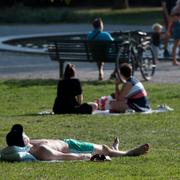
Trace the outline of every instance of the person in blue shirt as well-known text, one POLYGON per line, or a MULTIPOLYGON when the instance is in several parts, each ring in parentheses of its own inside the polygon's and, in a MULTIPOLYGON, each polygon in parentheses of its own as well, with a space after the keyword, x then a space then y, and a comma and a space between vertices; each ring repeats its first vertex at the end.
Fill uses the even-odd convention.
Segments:
MULTIPOLYGON (((96 18, 92 23, 93 29, 92 31, 88 33, 87 38, 89 40, 97 40, 108 41, 112 41, 114 40, 110 33, 105 31, 103 31, 104 27, 103 22, 101 18, 96 18)), ((103 80, 104 76, 103 70, 104 62, 100 60, 98 62, 97 60, 97 64, 99 73, 99 80, 103 80)))

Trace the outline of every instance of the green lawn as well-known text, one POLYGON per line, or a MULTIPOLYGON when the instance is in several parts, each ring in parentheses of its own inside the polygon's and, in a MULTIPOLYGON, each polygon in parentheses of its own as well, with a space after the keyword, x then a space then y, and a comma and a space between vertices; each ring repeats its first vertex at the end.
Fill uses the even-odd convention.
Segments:
MULTIPOLYGON (((114 136, 120 136, 121 148, 126 149, 131 148, 140 144, 148 142, 151 146, 150 151, 147 155, 138 157, 113 158, 111 162, 102 163, 86 162, 43 163, 1 163, 0 169, 1 179, 34 179, 93 179, 134 179, 180 179, 179 166, 179 159, 180 155, 179 148, 180 136, 179 132, 180 126, 179 122, 180 112, 180 88, 179 84, 154 84, 146 83, 144 84, 149 94, 152 107, 156 108, 157 104, 166 103, 175 109, 173 112, 147 115, 136 114, 132 115, 112 116, 80 115, 63 115, 43 116, 37 115, 37 112, 51 109, 56 93, 56 80, 0 80, 0 141, 0 148, 5 147, 5 135, 13 124, 20 123, 24 126, 26 133, 32 138, 73 138, 95 142, 104 143, 110 145, 114 136)), ((112 82, 99 82, 82 82, 85 97, 85 101, 92 101, 101 96, 110 94, 114 90, 112 82)))
POLYGON ((29 8, 21 6, 13 6, 15 7, 4 8, 0 8, 1 13, 0 14, 0 24, 7 23, 21 23, 25 24, 30 23, 41 23, 39 24, 48 23, 89 23, 96 17, 102 17, 105 23, 114 24, 122 24, 143 25, 151 25, 156 22, 162 23, 163 19, 162 18, 162 12, 161 8, 157 7, 143 7, 131 8, 123 10, 113 10, 110 8, 103 8, 99 9, 89 8, 51 8, 53 7, 45 8, 29 8))

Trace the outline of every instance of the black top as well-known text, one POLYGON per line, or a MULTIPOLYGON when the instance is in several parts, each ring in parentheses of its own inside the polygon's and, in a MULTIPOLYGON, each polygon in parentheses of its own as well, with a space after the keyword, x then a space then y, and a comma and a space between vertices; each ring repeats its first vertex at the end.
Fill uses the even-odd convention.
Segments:
POLYGON ((64 107, 73 107, 77 105, 79 105, 75 97, 82 94, 82 90, 80 82, 78 79, 67 79, 63 80, 60 80, 58 84, 57 93, 57 97, 61 103, 62 103, 64 107))
POLYGON ((160 44, 160 33, 153 32, 152 35, 151 39, 152 37, 152 44, 156 46, 159 46, 160 44))
POLYGON ((54 113, 57 114, 73 113, 78 114, 91 114, 93 109, 92 110, 92 106, 86 103, 80 104, 77 102, 76 97, 77 96, 82 94, 82 90, 80 82, 78 79, 63 79, 65 80, 61 80, 58 82, 57 95, 57 96, 54 103, 53 110, 54 113))
POLYGON ((162 2, 166 2, 166 7, 169 14, 171 14, 171 12, 172 8, 176 5, 176 1, 178 0, 162 0, 162 2))

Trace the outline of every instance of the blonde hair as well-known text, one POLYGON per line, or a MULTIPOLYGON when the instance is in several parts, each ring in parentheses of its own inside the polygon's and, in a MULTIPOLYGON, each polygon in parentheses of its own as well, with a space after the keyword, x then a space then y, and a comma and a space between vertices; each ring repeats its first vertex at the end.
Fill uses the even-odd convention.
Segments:
POLYGON ((153 30, 158 27, 158 28, 162 29, 163 27, 161 24, 157 23, 156 23, 152 25, 152 28, 153 30))

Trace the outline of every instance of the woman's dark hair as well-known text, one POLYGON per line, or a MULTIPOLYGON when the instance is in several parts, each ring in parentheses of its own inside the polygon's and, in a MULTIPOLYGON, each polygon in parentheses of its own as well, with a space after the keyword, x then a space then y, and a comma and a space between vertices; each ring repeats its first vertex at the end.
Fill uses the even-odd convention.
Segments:
POLYGON ((127 63, 123 63, 120 67, 120 73, 126 78, 127 78, 131 77, 132 73, 132 69, 131 65, 127 63))
POLYGON ((65 70, 64 75, 64 79, 70 79, 70 78, 75 76, 75 72, 74 65, 70 64, 67 64, 65 70))
POLYGON ((93 20, 92 24, 94 28, 95 29, 99 29, 101 27, 102 19, 101 18, 97 18, 93 20))

